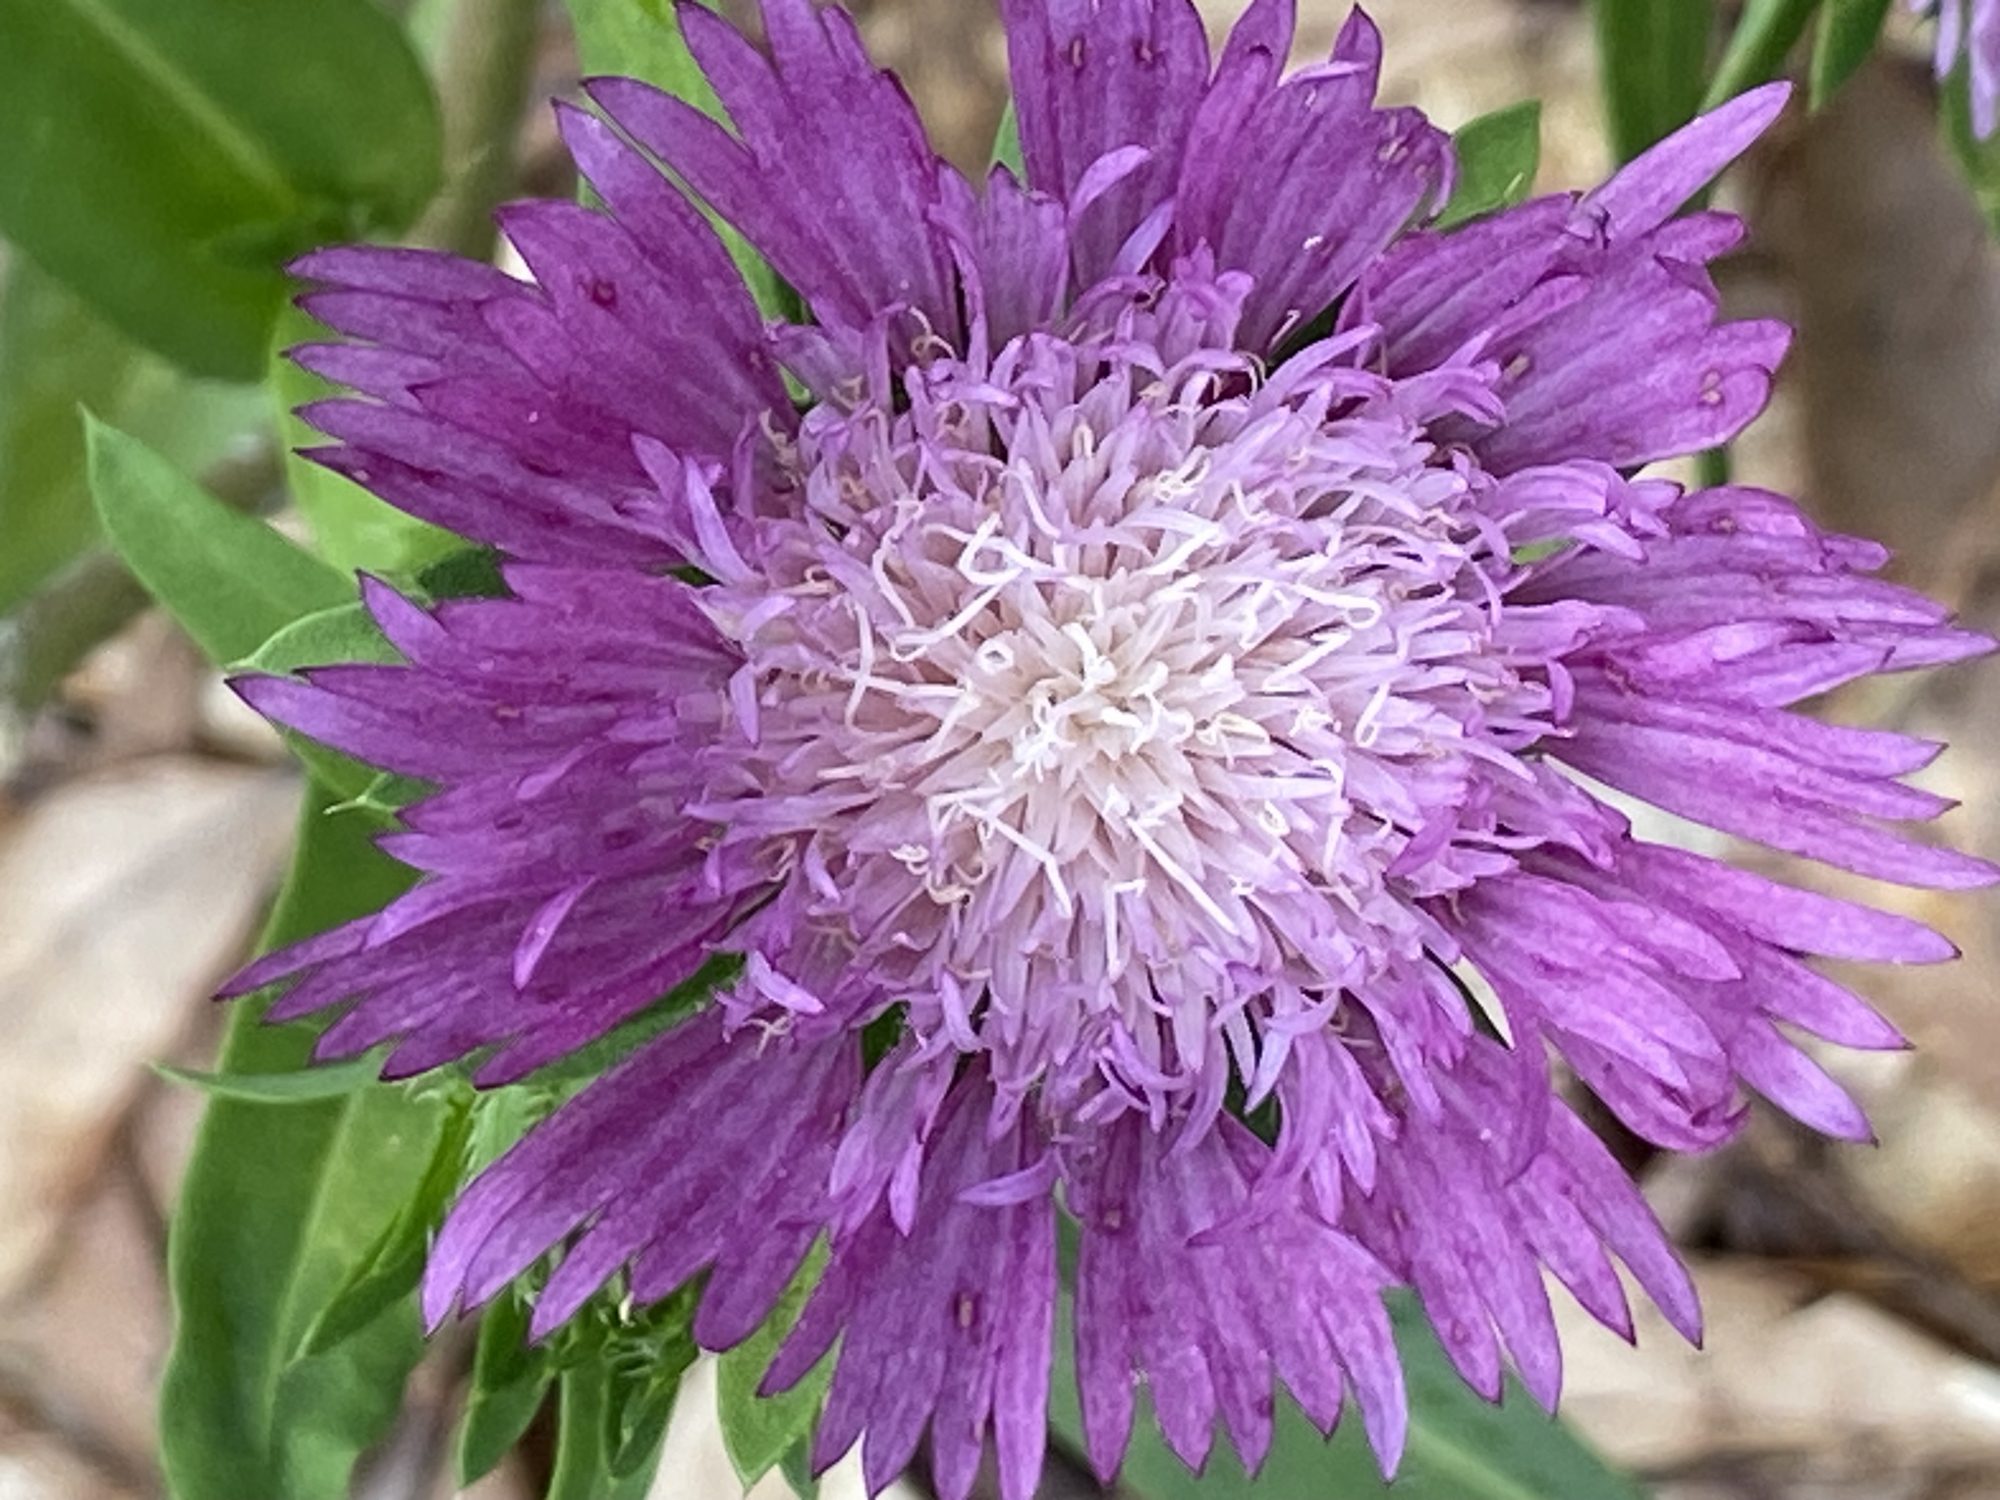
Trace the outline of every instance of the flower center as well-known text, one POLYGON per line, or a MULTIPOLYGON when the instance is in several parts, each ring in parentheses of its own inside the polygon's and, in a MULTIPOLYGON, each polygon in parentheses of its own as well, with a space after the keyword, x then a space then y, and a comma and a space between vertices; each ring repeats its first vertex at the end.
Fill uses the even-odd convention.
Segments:
POLYGON ((1002 1085, 1140 1103, 1192 1089, 1227 1067, 1224 1032, 1248 1036, 1419 948, 1424 924, 1398 873, 1420 831, 1459 808, 1485 701, 1507 685, 1488 648, 1482 553, 1465 476, 1443 462, 1391 385, 1347 359, 1358 340, 1301 357, 1265 378, 1248 357, 1125 321, 1113 332, 1069 341, 1036 333, 1007 347, 983 372, 946 358, 905 373, 902 401, 820 406, 805 421, 794 460, 804 504, 764 527, 765 577, 709 591, 711 614, 739 637, 747 661, 735 713, 749 743, 725 747, 731 776, 756 761, 763 834, 780 831, 820 899, 813 915, 869 955, 924 1042, 992 1052, 1002 1085))

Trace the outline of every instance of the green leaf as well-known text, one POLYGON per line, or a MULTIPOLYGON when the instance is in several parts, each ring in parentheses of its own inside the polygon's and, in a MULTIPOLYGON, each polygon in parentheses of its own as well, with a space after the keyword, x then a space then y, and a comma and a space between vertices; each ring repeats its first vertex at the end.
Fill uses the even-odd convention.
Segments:
POLYGON ((234 510, 202 489, 143 443, 92 418, 87 423, 90 483, 99 516, 109 541, 142 584, 184 626, 213 661, 228 664, 253 651, 285 625, 307 613, 344 603, 353 597, 351 586, 342 576, 261 521, 234 510))
POLYGON ((422 568, 417 575, 418 587, 432 600, 468 597, 505 597, 508 592, 500 570, 500 556, 494 549, 481 546, 467 546, 441 557, 422 568))
POLYGON ((611 1425, 615 1414, 611 1395, 612 1373, 605 1361, 593 1360, 564 1371, 560 1382, 559 1430, 556 1466, 545 1500, 644 1500, 650 1489, 653 1476, 643 1465, 622 1478, 613 1476, 611 1425))
POLYGON ((690 1281, 666 1298, 638 1309, 608 1293, 596 1299, 572 1328, 563 1360, 568 1367, 601 1369, 605 1375, 602 1446, 603 1475, 614 1485, 650 1483, 684 1375, 700 1355, 691 1330, 701 1290, 699 1281, 690 1281))
MULTIPOLYGON (((287 1370, 285 1359, 351 1265, 399 1208, 429 1156, 437 1125, 435 1103, 387 1086, 283 1109, 227 1098, 213 1100, 202 1121, 173 1222, 168 1261, 176 1325, 162 1387, 159 1449, 176 1500, 339 1500, 355 1456, 377 1441, 393 1417, 403 1376, 421 1350, 414 1309, 397 1307, 335 1353, 287 1370)), ((328 795, 318 790, 307 800, 292 870, 265 934, 264 947, 279 947, 380 908, 407 886, 409 873, 376 850, 370 821, 324 816, 328 795)), ((316 1026, 263 1026, 259 1000, 234 1005, 217 1072, 227 1076, 293 1073, 308 1066, 316 1026)))
POLYGON ((991 157, 992 164, 1008 166, 1017 179, 1025 180, 1026 172, 1016 107, 1011 97, 1006 103, 996 134, 991 157))
POLYGON ((827 1257, 823 1241, 816 1244, 761 1328, 749 1339, 718 1358, 717 1385, 720 1422, 727 1449, 746 1490, 784 1459, 810 1432, 817 1419, 831 1377, 833 1360, 827 1357, 788 1391, 762 1398, 756 1392, 779 1347, 798 1320, 809 1295, 823 1273, 827 1257))
POLYGON ((376 1447, 394 1426, 402 1408, 405 1383, 425 1350, 418 1311, 407 1302, 391 1308, 333 1353, 295 1361, 284 1368, 271 1421, 276 1444, 274 1494, 282 1500, 350 1500, 352 1471, 359 1456, 376 1447))
MULTIPOLYGON (((354 663, 397 664, 403 660, 363 603, 349 594, 340 602, 288 620, 231 666, 240 671, 278 675, 329 665, 354 663)), ((490 567, 489 556, 483 549, 462 549, 424 569, 418 576, 419 594, 434 601, 477 590, 484 568, 490 567)))
POLYGON ((473 1374, 457 1445, 457 1477, 460 1487, 468 1487, 495 1468, 522 1436, 542 1406, 557 1373, 548 1345, 530 1345, 528 1337, 532 1308, 520 1290, 511 1287, 497 1297, 482 1317, 475 1356, 473 1374))
POLYGON ((140 350, 26 258, 17 255, 6 265, 0 291, 0 538, 0 613, 10 612, 38 585, 94 542, 98 532, 86 478, 84 428, 76 408, 87 406, 160 449, 175 465, 203 469, 256 429, 266 413, 256 388, 194 381, 140 350))
POLYGON ((286 452, 286 475, 291 497, 310 526, 318 553, 340 571, 412 572, 431 560, 467 546, 462 538, 401 512, 347 477, 299 455, 298 449, 322 444, 327 440, 295 414, 298 407, 339 393, 341 389, 285 356, 293 346, 326 336, 323 329, 300 309, 288 305, 277 319, 270 381, 286 452))
POLYGON ((393 664, 402 660, 362 603, 352 600, 288 621, 234 666, 243 671, 271 674, 289 673, 312 667, 345 663, 393 664))
POLYGON ((818 1477, 812 1472, 809 1440, 802 1438, 787 1449, 778 1466, 781 1473, 797 1500, 817 1500, 819 1489, 818 1477))
POLYGON ((415 1189, 361 1257, 355 1261, 331 1299, 318 1309, 302 1338, 299 1357, 306 1358, 337 1348, 418 1289, 431 1239, 457 1191, 465 1171, 474 1120, 472 1091, 461 1083, 443 1107, 444 1119, 428 1166, 415 1189))
POLYGON ((677 1400, 681 1379, 700 1354, 690 1334, 673 1346, 665 1359, 647 1365, 643 1372, 628 1376, 629 1388, 614 1405, 607 1441, 609 1478, 617 1482, 652 1479, 677 1400))
POLYGON ((411 44, 428 67, 435 72, 450 39, 450 23, 458 0, 410 0, 403 12, 404 25, 411 44))
MULTIPOLYGON (((529 1345, 528 1338, 532 1306, 522 1287, 505 1288, 482 1316, 470 1390, 457 1442, 458 1483, 466 1488, 494 1468, 518 1440, 541 1407, 557 1370, 548 1344, 529 1345)), ((555 1101, 549 1092, 522 1085, 481 1092, 476 1096, 466 1166, 467 1179, 475 1177, 523 1136, 555 1101)))
POLYGON ((1703 100, 1703 109, 1714 108, 1745 91, 1774 79, 1783 69, 1790 52, 1803 33, 1821 0, 1747 0, 1703 100))
POLYGON ((440 151, 437 111, 422 70, 393 19, 365 0, 0 0, 0 137, 11 143, 7 170, 0 174, 0 230, 134 339, 195 373, 254 381, 262 376, 273 319, 286 293, 283 261, 318 242, 396 230, 409 222, 437 187, 440 151))
POLYGON ((1453 141, 1459 169, 1456 186, 1435 227, 1444 229, 1522 202, 1530 193, 1539 164, 1541 102, 1529 100, 1480 116, 1454 132, 1453 141))
POLYGON ((1874 49, 1890 9, 1892 0, 1823 0, 1811 62, 1809 96, 1811 107, 1816 110, 1827 105, 1874 49))
POLYGON ((284 1500, 348 1500, 350 1471, 357 1456, 375 1445, 397 1417, 404 1379, 423 1353, 422 1327, 411 1278, 401 1299, 384 1299, 380 1314, 324 1352, 297 1358, 315 1324, 337 1300, 421 1185, 449 1111, 437 1093, 380 1085, 349 1097, 336 1140, 322 1161, 317 1192, 277 1336, 286 1360, 280 1372, 271 1428, 275 1470, 284 1500))
POLYGON ((1943 131, 1966 177, 1978 207, 1992 232, 2000 235, 2000 133, 1981 141, 1975 133, 1972 125, 1967 64, 1962 58, 1943 87, 1941 119, 1943 131))
MULTIPOLYGON (((611 74, 639 78, 723 121, 728 118, 711 85, 696 63, 681 34, 673 0, 566 0, 576 36, 584 76, 611 74)), ((790 316, 795 302, 789 289, 740 232, 711 213, 710 218, 757 302, 767 316, 790 316)), ((698 0, 714 10, 719 0, 698 0)))
MULTIPOLYGON (((1256 1480, 1246 1477, 1232 1450, 1220 1438, 1203 1476, 1194 1476, 1165 1447, 1147 1413, 1139 1417, 1118 1491, 1129 1500, 1360 1500, 1373 1496, 1393 1500, 1642 1500, 1638 1487, 1609 1468, 1512 1384, 1504 1406, 1489 1406, 1462 1383, 1415 1306, 1403 1301, 1392 1307, 1409 1388, 1411 1422, 1405 1454, 1393 1486, 1384 1484, 1351 1407, 1330 1443, 1287 1400, 1281 1401, 1271 1452, 1256 1480)), ((1059 1441, 1080 1455, 1083 1445, 1066 1299, 1058 1322, 1050 1423, 1059 1441)))
POLYGON ((561 1100, 558 1094, 526 1084, 479 1090, 474 1097, 473 1124, 466 1155, 465 1175, 468 1180, 489 1166, 515 1144, 561 1100))
POLYGON ((295 1105, 341 1098, 378 1080, 381 1064, 380 1057, 371 1056, 289 1072, 263 1073, 226 1073, 192 1070, 156 1063, 153 1069, 169 1081, 201 1090, 214 1098, 264 1105, 295 1105))
POLYGON ((1713 19, 1713 0, 1593 0, 1601 78, 1612 145, 1621 162, 1632 158, 1692 118, 1701 100, 1713 19))

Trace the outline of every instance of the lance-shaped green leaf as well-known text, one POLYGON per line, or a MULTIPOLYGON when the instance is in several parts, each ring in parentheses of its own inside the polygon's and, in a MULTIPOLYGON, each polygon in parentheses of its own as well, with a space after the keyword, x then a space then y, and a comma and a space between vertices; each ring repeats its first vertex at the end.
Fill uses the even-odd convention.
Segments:
POLYGON ((691 1333, 699 1286, 692 1282, 661 1301, 634 1310, 611 1290, 599 1294, 563 1332, 558 1362, 562 1369, 557 1464, 547 1500, 637 1500, 648 1494, 681 1380, 699 1354, 691 1333))
POLYGON ((818 1479, 811 1470, 810 1439, 802 1436, 786 1452, 779 1462, 779 1470, 798 1500, 817 1500, 819 1493, 818 1479))
MULTIPOLYGON (((1409 1391, 1410 1425, 1406 1450, 1394 1484, 1385 1484, 1351 1409, 1331 1440, 1324 1440, 1288 1400, 1280 1400, 1272 1449, 1256 1479, 1248 1478, 1226 1441, 1219 1439, 1203 1476, 1194 1475, 1166 1449, 1146 1411, 1140 1414, 1122 1472, 1118 1493, 1127 1500, 1468 1500, 1642 1500, 1637 1486, 1613 1471, 1511 1383, 1505 1404, 1491 1407, 1462 1383, 1415 1306, 1401 1301, 1392 1308, 1409 1391)), ((1056 1332, 1056 1368, 1050 1422, 1058 1441, 1081 1455, 1083 1439, 1071 1351, 1070 1310, 1065 1297, 1056 1332)))
POLYGON ((379 1079, 380 1057, 372 1055, 350 1061, 291 1072, 264 1073, 206 1072, 157 1063, 155 1071, 172 1082, 195 1088, 215 1098, 253 1104, 296 1105, 341 1098, 379 1079))
POLYGON ((1714 108, 1739 94, 1775 78, 1783 70, 1787 58, 1820 4, 1821 0, 1749 0, 1743 8, 1703 100, 1703 109, 1714 108))
POLYGON ((1815 110, 1827 105, 1874 49, 1891 7, 1891 0, 1822 0, 1811 63, 1809 100, 1815 110))
MULTIPOLYGON (((325 1354, 286 1361, 416 1186, 440 1125, 435 1101, 382 1086, 277 1111, 242 1099, 217 1098, 204 1118, 174 1221, 170 1270, 177 1329, 162 1387, 161 1456, 175 1500, 341 1500, 356 1457, 379 1440, 395 1417, 404 1377, 422 1352, 416 1309, 405 1298, 325 1354)), ((129 436, 93 423, 89 440, 92 489, 107 534, 134 572, 218 663, 241 657, 308 610, 335 606, 352 596, 346 580, 263 523, 224 506, 129 436)), ((409 873, 376 851, 374 820, 325 816, 335 794, 320 789, 308 802, 292 871, 265 940, 276 947, 379 908, 406 886, 409 873)), ((248 999, 235 1007, 217 1072, 223 1078, 295 1074, 308 1066, 316 1026, 262 1027, 260 1002, 248 999)))
POLYGON ((323 1159, 314 1202, 278 1331, 284 1361, 277 1381, 271 1427, 273 1469, 281 1500, 348 1500, 353 1463, 384 1436, 399 1414, 403 1384, 424 1350, 421 1320, 412 1289, 399 1299, 382 1299, 382 1310, 324 1352, 296 1356, 327 1309, 335 1306, 421 1185, 445 1119, 445 1101, 434 1093, 385 1084, 351 1096, 343 1110, 337 1137, 323 1159))
POLYGON ((529 1344, 529 1330, 532 1308, 522 1291, 509 1287, 487 1309, 481 1321, 472 1376, 457 1444, 456 1470, 459 1486, 468 1487, 495 1468, 522 1436, 542 1406, 558 1372, 547 1344, 529 1344))
POLYGON ((1459 173, 1452 196, 1435 224, 1444 229, 1522 202, 1532 189, 1540 157, 1541 103, 1532 99, 1480 116, 1454 132, 1453 143, 1459 173))
POLYGON ((283 627, 307 613, 349 602, 353 588, 342 576, 261 521, 223 504, 138 440, 93 419, 87 424, 91 491, 108 540, 134 574, 216 663, 229 664, 253 651, 283 627))
POLYGON ((10 612, 39 584, 77 556, 98 534, 86 476, 84 426, 77 408, 87 407, 159 449, 174 464, 194 471, 207 467, 260 430, 266 414, 257 388, 192 380, 138 348, 25 257, 15 256, 0 275, 0 538, 0 613, 10 612))
MULTIPOLYGON (((641 79, 723 121, 727 114, 682 37, 673 0, 566 0, 575 30, 584 75, 614 74, 641 79)), ((795 310, 792 293, 742 234, 711 213, 710 218, 756 300, 767 316, 791 316, 795 310)), ((714 10, 718 0, 698 0, 714 10)))
MULTIPOLYGON (((414 1310, 402 1309, 295 1379, 280 1401, 286 1359, 350 1262, 398 1209, 427 1158, 432 1109, 401 1090, 382 1088, 282 1109, 224 1098, 211 1102, 198 1134, 172 1228, 170 1271, 176 1330, 162 1385, 161 1458, 175 1500, 307 1500, 344 1495, 352 1459, 384 1431, 418 1342, 414 1310)), ((370 822, 325 816, 327 793, 308 798, 292 869, 264 937, 264 947, 281 946, 379 908, 406 887, 409 873, 377 851, 370 822)), ((224 1075, 291 1074, 307 1066, 316 1031, 310 1025, 263 1026, 259 1000, 234 1005, 218 1068, 224 1075)))
POLYGON ((1621 161, 1630 159, 1692 118, 1702 97, 1713 18, 1713 0, 1593 0, 1602 86, 1613 148, 1621 161))
POLYGON ((611 1473, 613 1439, 610 1430, 614 1415, 611 1372, 603 1360, 594 1360, 565 1371, 560 1378, 557 1458, 546 1500, 646 1500, 654 1476, 648 1472, 635 1472, 620 1480, 611 1473))
POLYGON ((760 1398, 757 1388, 786 1336, 796 1324, 807 1299, 823 1273, 827 1257, 823 1241, 817 1242, 768 1318, 752 1337, 719 1357, 717 1375, 718 1406, 725 1445, 747 1491, 809 1436, 818 1417, 832 1373, 833 1358, 826 1358, 788 1391, 760 1398))
POLYGON ((273 634, 235 666, 244 671, 273 674, 290 673, 317 666, 347 663, 390 664, 402 660, 362 603, 351 600, 292 620, 273 634))
POLYGON ((133 338, 195 373, 255 381, 263 372, 271 325, 285 294, 284 260, 318 242, 400 228, 424 205, 439 179, 439 132, 435 105, 422 70, 391 16, 367 0, 0 0, 0 138, 10 142, 7 170, 0 174, 0 231, 133 338))
POLYGON ((316 1310, 301 1339, 299 1358, 308 1358, 333 1350, 415 1293, 425 1264, 428 1245, 463 1180, 474 1125, 473 1096, 470 1087, 459 1082, 441 1101, 442 1120, 429 1164, 415 1188, 362 1255, 352 1263, 332 1297, 316 1310))
POLYGON ((681 1380, 700 1354, 690 1334, 683 1328, 680 1338, 648 1349, 641 1358, 621 1371, 614 1365, 612 1386, 613 1403, 607 1415, 606 1472, 614 1484, 650 1483, 658 1465, 665 1436, 677 1401, 681 1380))

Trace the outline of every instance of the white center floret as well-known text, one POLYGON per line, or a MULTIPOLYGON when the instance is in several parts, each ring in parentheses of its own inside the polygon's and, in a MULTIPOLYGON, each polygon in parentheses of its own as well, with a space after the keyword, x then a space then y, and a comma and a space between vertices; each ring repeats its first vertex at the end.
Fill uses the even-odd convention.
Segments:
POLYGON ((794 856, 822 899, 817 915, 881 958, 919 1038, 992 1055, 998 1081, 1138 1103, 1213 1083, 1223 1047, 1246 1048, 1280 1010, 1320 1004, 1394 953, 1415 954, 1425 923, 1390 875, 1438 809, 1457 806, 1481 705, 1507 684, 1486 650, 1484 565, 1462 475, 1439 461, 1418 420, 1374 398, 1387 384, 1333 359, 1296 361, 1268 380, 1240 355, 1087 346, 1032 335, 981 374, 941 360, 906 377, 907 410, 821 407, 807 418, 795 455, 805 515, 769 526, 766 590, 715 589, 711 615, 743 642, 748 664, 734 701, 769 822, 792 788, 794 856))

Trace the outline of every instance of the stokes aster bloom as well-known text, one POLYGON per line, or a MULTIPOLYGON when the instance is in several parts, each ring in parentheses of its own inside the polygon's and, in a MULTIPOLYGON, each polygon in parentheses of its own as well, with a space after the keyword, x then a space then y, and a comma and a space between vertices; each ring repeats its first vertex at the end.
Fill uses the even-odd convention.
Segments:
POLYGON ((405 510, 502 550, 509 596, 421 607, 370 581, 367 603, 405 660, 241 684, 270 717, 436 788, 384 845, 426 878, 388 910, 257 963, 235 990, 286 980, 274 1019, 339 1008, 324 1056, 389 1044, 394 1077, 479 1054, 478 1080, 502 1085, 602 1034, 724 952, 744 956, 739 979, 554 1115, 467 1191, 433 1249, 429 1316, 481 1302, 559 1248, 533 1320, 546 1333, 617 1275, 641 1302, 707 1273, 695 1335, 724 1349, 756 1329, 817 1237, 831 1258, 766 1383, 782 1389, 840 1345, 813 1459, 822 1467, 860 1440, 869 1486, 886 1485, 929 1429, 940 1494, 961 1500, 991 1432, 1006 1497, 1028 1496, 1042 1460, 1060 1209, 1076 1221, 1075 1354, 1091 1459, 1116 1469, 1143 1385, 1173 1451, 1199 1466, 1217 1418, 1252 1466, 1270 1441, 1274 1377, 1328 1430, 1349 1392, 1386 1468, 1404 1440, 1404 1390, 1380 1293, 1411 1285, 1465 1378, 1497 1397, 1504 1359, 1549 1404, 1561 1372, 1544 1271, 1611 1327, 1632 1330, 1613 1255, 1690 1338, 1699 1330, 1693 1287, 1633 1185, 1559 1095, 1558 1061, 1645 1139, 1698 1151, 1739 1129, 1748 1088, 1830 1135, 1865 1138, 1862 1114, 1781 1029, 1886 1049, 1898 1034, 1803 956, 1927 962, 1952 949, 1919 925, 1638 839, 1599 785, 1776 849, 1918 886, 1981 885, 1992 869, 1894 830, 1945 805, 1901 783, 1937 746, 1813 721, 1789 706, 1854 678, 1985 650, 1927 601, 1875 579, 1879 548, 1819 531, 1779 495, 1634 477, 1640 465, 1728 440, 1762 407, 1788 334, 1773 322, 1721 323, 1706 265, 1740 237, 1735 219, 1674 211, 1770 123, 1785 94, 1760 90, 1695 123, 1587 196, 1540 199, 1445 234, 1425 229, 1452 180, 1450 140, 1415 111, 1374 107, 1379 36, 1357 13, 1328 61, 1285 78, 1289 0, 1257 0, 1214 61, 1187 0, 1013 0, 1006 6, 1026 181, 997 169, 979 192, 933 155, 905 95, 867 63, 845 14, 767 0, 768 53, 694 6, 682 25, 734 128, 629 79, 587 85, 608 120, 563 108, 565 138, 608 211, 542 201, 502 213, 534 281, 426 252, 352 247, 309 257, 307 308, 347 338, 298 357, 359 393, 308 412, 337 443, 315 455, 405 510), (681 185, 747 234, 810 309, 809 323, 767 325, 681 185))

